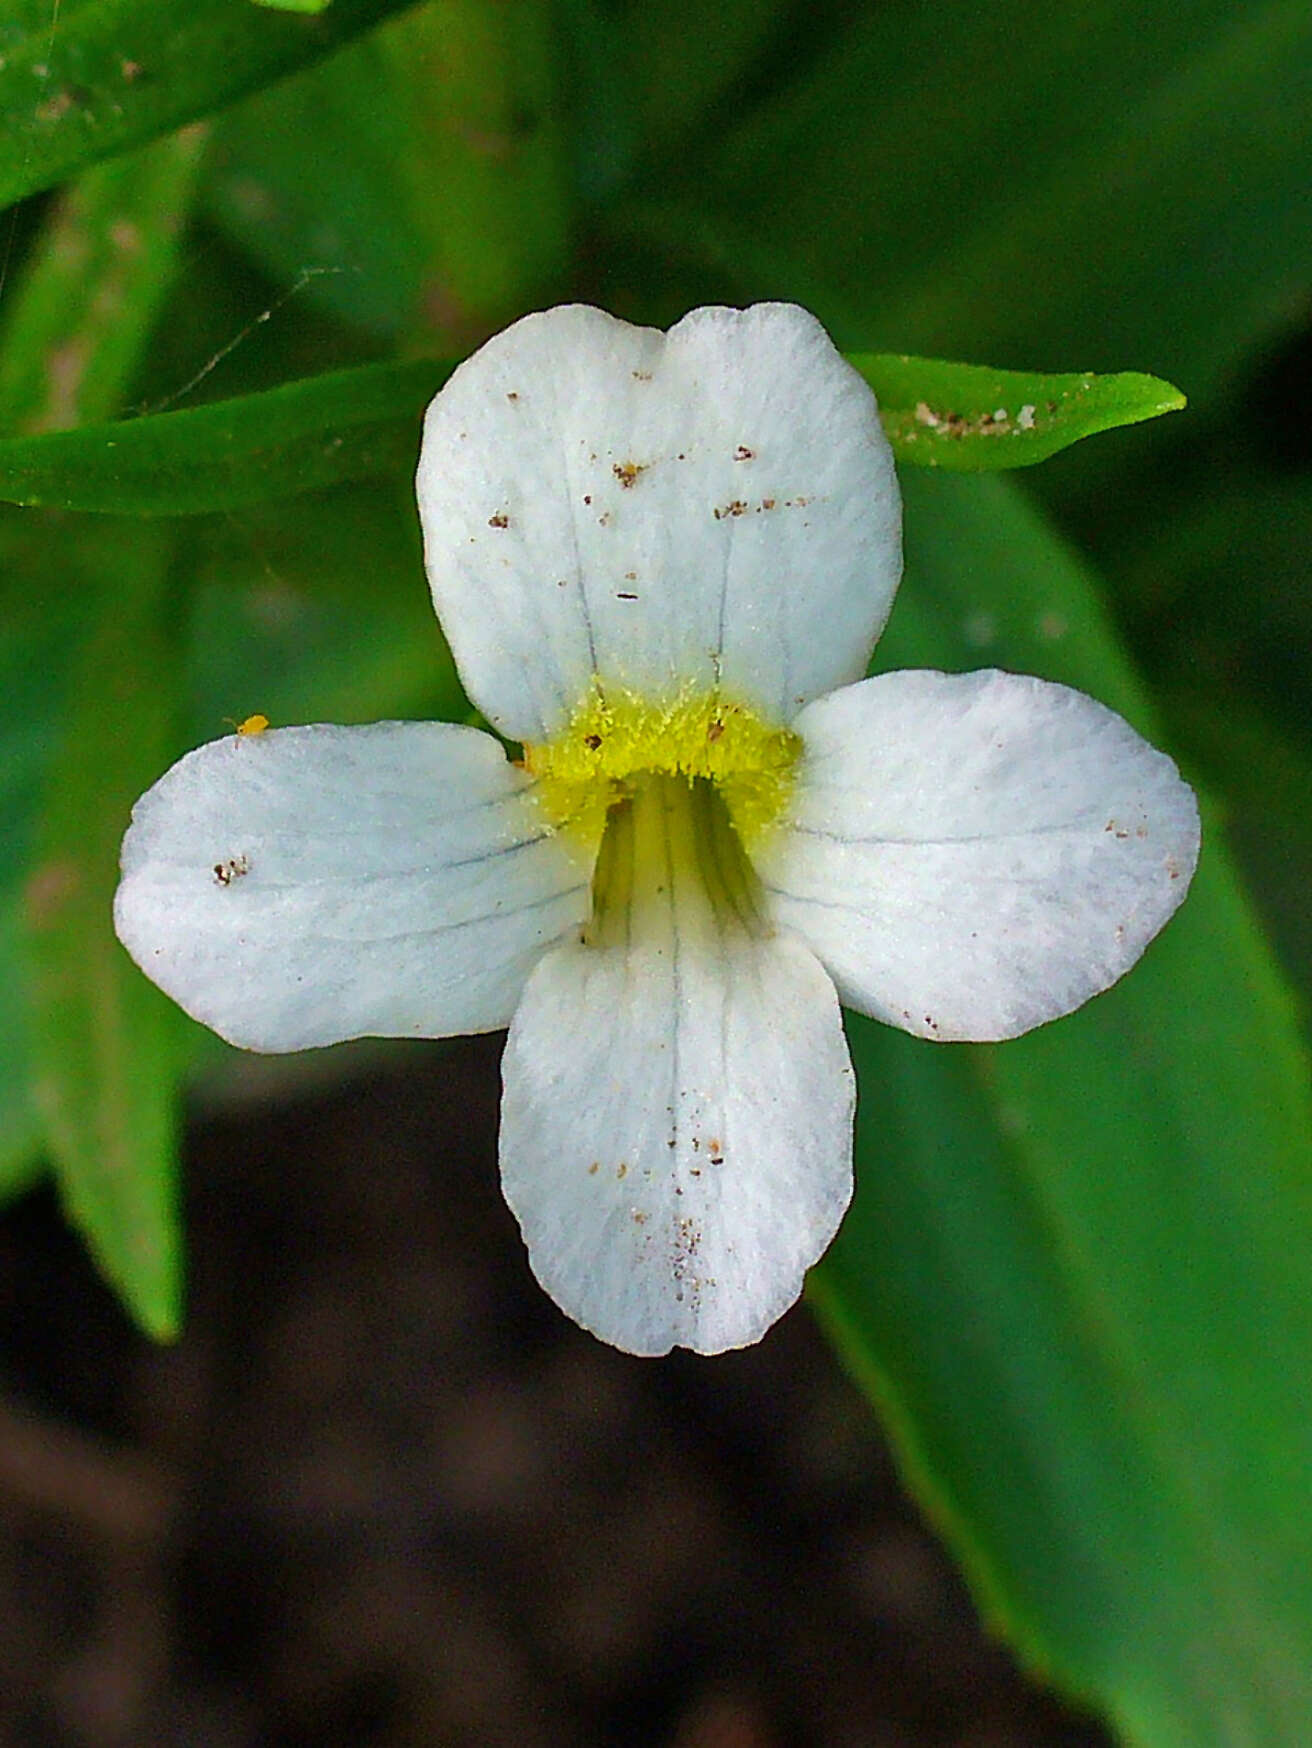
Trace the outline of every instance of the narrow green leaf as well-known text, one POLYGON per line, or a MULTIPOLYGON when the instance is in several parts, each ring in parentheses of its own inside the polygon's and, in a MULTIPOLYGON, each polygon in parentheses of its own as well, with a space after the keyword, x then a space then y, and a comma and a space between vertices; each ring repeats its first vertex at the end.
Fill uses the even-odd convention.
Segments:
MULTIPOLYGON (((257 395, 129 421, 0 442, 0 498, 13 503, 135 515, 191 514, 229 509, 345 481, 404 471, 414 465, 422 410, 453 368, 431 361, 368 365, 295 382, 257 395)), ((1040 377, 925 361, 860 356, 857 363, 884 399, 884 416, 900 455, 946 467, 1023 465, 1085 435, 1180 404, 1177 392, 1149 377, 1040 377), (963 405, 975 427, 956 436, 953 423, 935 430, 917 410, 926 383, 942 392, 943 420, 960 418, 963 405), (1041 382, 1048 390, 1032 428, 1015 384, 1032 394, 1041 382), (981 435, 984 403, 998 435, 981 435), (1011 407, 1010 430, 995 415, 1004 405, 1011 407)))
POLYGON ((178 252, 205 140, 204 128, 191 128, 86 173, 55 205, 16 293, 7 304, 0 339, 0 429, 30 433, 64 429, 117 413, 174 278, 178 252))
POLYGON ((23 988, 22 898, 15 892, 6 892, 0 906, 0 988, 9 992, 0 1026, 0 1206, 21 1192, 42 1175, 41 1124, 32 1094, 27 1017, 17 993, 23 988))
POLYGON ((274 10, 311 14, 321 13, 331 4, 331 0, 253 0, 253 3, 274 10))
MULTIPOLYGON (((854 1365, 887 1408, 905 1466, 961 1558, 986 1609, 1031 1664, 1108 1712, 1133 1743, 1148 1748, 1238 1748, 1312 1740, 1312 1525, 1305 1494, 1312 1463, 1312 1324, 1312 1096, 1295 1013, 1232 872, 1216 822, 1208 822, 1200 874, 1182 911, 1127 979, 1074 1016, 992 1049, 921 1046, 858 1020, 850 1031, 861 1084, 858 1202, 817 1283, 822 1305, 854 1365)), ((908 574, 879 665, 1006 666, 1080 684, 1152 732, 1155 724, 1086 575, 1007 482, 938 479, 907 477, 908 574)))
POLYGON ((106 528, 100 547, 101 586, 77 666, 64 739, 50 774, 33 871, 27 884, 27 921, 32 967, 32 1029, 38 1101, 66 1207, 105 1273, 143 1328, 160 1339, 176 1334, 180 1322, 181 1265, 176 1176, 177 1030, 172 1007, 137 971, 115 939, 111 916, 121 838, 134 800, 168 762, 177 710, 177 654, 164 628, 169 549, 164 529, 135 523, 127 530, 106 528))
POLYGON ((318 59, 413 0, 339 0, 316 17, 285 16, 232 0, 194 0, 163 13, 156 0, 70 0, 59 9, 29 7, 5 35, 0 73, 0 207, 45 188, 98 161, 173 130, 318 59))
MULTIPOLYGON (((179 243, 190 208, 204 130, 192 129, 90 172, 50 208, 6 307, 0 339, 0 420, 19 429, 41 430, 108 415, 118 407, 137 368, 174 275, 179 243)), ((11 992, 0 1033, 0 1199, 19 1192, 45 1169, 44 1131, 35 1096, 24 915, 46 888, 29 878, 35 824, 53 747, 60 739, 67 667, 85 625, 62 585, 72 576, 95 579, 99 568, 85 548, 104 534, 84 524, 7 514, 0 522, 0 591, 5 597, 6 638, 0 649, 0 987, 11 992)))
MULTIPOLYGON (((46 593, 32 582, 50 572, 67 579, 77 543, 67 522, 58 541, 43 540, 34 520, 10 511, 0 515, 0 575, 5 631, 0 643, 0 987, 9 997, 0 1008, 0 1199, 25 1187, 44 1166, 42 1125, 34 1095, 29 1005, 26 999, 28 965, 24 917, 35 817, 43 795, 52 745, 57 738, 65 688, 67 654, 82 620, 83 607, 66 587, 46 593)), ((89 525, 81 520, 74 526, 81 532, 89 525)))
POLYGON ((423 407, 450 373, 451 365, 421 362, 367 366, 318 376, 238 399, 111 424, 0 441, 0 498, 13 503, 142 516, 202 513, 225 510, 342 482, 414 469, 423 407))
POLYGON ((1139 373, 1049 375, 1000 370, 912 356, 857 354, 850 359, 877 394, 885 429, 899 461, 952 470, 977 472, 1032 465, 1086 436, 1184 408, 1185 396, 1167 382, 1139 373))

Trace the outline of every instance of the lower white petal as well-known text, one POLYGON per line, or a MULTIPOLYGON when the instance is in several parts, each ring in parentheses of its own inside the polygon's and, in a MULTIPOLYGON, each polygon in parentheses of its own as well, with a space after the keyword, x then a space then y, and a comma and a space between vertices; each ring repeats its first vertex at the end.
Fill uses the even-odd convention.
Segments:
POLYGON ((661 1354, 678 1344, 707 1354, 753 1342, 796 1300, 807 1269, 830 1243, 850 1198, 854 1083, 833 985, 808 949, 790 938, 758 938, 698 907, 677 865, 662 891, 669 904, 664 921, 633 912, 605 946, 571 941, 550 951, 530 977, 505 1049, 501 1144, 503 1190, 521 1225, 534 1273, 563 1310, 599 1337, 635 1354, 661 1354))
POLYGON ((142 969, 188 1012, 240 1047, 283 1052, 363 1036, 442 1036, 494 1029, 508 1023, 532 966, 548 946, 578 928, 587 915, 589 870, 546 830, 531 796, 532 781, 508 762, 498 742, 477 730, 437 723, 384 723, 358 728, 315 726, 225 738, 187 754, 138 802, 124 844, 114 919, 120 938, 142 969))
POLYGON ((1173 765, 1109 709, 1065 686, 994 671, 960 675, 910 670, 869 679, 809 705, 792 724, 804 742, 790 820, 755 857, 774 919, 807 939, 833 977, 845 1004, 927 1038, 993 1040, 1011 1037, 1074 1009, 1126 972, 1181 902, 1200 850, 1196 799, 1173 765))

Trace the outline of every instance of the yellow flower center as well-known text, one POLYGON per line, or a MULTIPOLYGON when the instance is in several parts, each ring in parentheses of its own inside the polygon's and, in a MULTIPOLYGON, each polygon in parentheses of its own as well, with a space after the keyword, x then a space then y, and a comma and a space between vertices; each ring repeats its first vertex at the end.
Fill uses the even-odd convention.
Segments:
POLYGON ((801 742, 791 730, 771 726, 746 705, 721 693, 689 688, 665 700, 652 701, 596 680, 561 734, 549 742, 524 746, 524 766, 537 780, 538 801, 556 828, 581 840, 590 849, 598 843, 611 811, 635 796, 649 778, 682 778, 688 786, 713 788, 746 853, 785 812, 801 742))

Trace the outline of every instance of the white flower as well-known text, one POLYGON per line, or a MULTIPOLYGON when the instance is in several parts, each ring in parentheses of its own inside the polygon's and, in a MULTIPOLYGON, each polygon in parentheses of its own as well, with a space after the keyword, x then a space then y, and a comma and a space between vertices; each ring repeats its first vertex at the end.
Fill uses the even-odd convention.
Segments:
POLYGON ((115 924, 138 964, 193 1015, 242 1047, 281 1052, 364 1035, 445 1036, 508 1026, 501 1133, 502 1181, 541 1283, 564 1310, 601 1337, 633 1352, 717 1351, 756 1340, 794 1300, 850 1201, 853 1084, 838 1001, 929 1039, 1006 1039, 1073 1009, 1125 972, 1182 899, 1199 850, 1196 803, 1172 764, 1102 705, 1062 686, 998 672, 863 675, 900 571, 898 492, 872 395, 805 311, 768 305, 694 311, 665 335, 577 306, 526 317, 462 365, 429 409, 417 484, 433 597, 469 695, 500 735, 525 746, 522 766, 488 733, 441 723, 302 727, 223 739, 186 755, 138 804, 125 840, 115 924))

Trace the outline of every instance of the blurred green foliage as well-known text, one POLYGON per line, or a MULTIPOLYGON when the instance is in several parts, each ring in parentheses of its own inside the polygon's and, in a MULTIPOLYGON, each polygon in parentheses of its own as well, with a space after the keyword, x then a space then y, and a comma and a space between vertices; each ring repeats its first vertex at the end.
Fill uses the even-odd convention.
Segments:
POLYGON ((1145 369, 1180 382, 1190 413, 1078 444, 1018 482, 907 470, 908 577, 876 665, 1012 666, 1084 686, 1171 748, 1212 797, 1202 870, 1187 906, 1128 981, 1070 1020, 998 1048, 931 1047, 854 1019, 860 1090, 857 1203, 814 1287, 817 1306, 884 1413, 906 1470, 1017 1652, 1147 1748, 1302 1748, 1312 1737, 1312 1121, 1303 1028, 1312 981, 1311 445, 1303 412, 1312 366, 1312 17, 1303 0, 1082 0, 1076 5, 765 0, 639 5, 636 0, 335 0, 326 7, 142 0, 14 0, 0 20, 0 196, 19 203, 0 220, 0 487, 23 508, 0 506, 0 965, 9 994, 0 1041, 0 1193, 17 1194, 50 1167, 104 1269, 146 1329, 175 1330, 182 1298, 175 1159, 176 1087, 223 1048, 160 1002, 113 942, 108 909, 127 806, 174 755, 257 709, 278 722, 468 711, 427 599, 409 483, 421 406, 453 360, 521 310, 576 296, 658 323, 699 302, 796 297, 862 356, 904 455, 953 467, 1010 465, 1179 403, 1145 369), (972 359, 976 375, 907 355, 972 359))

